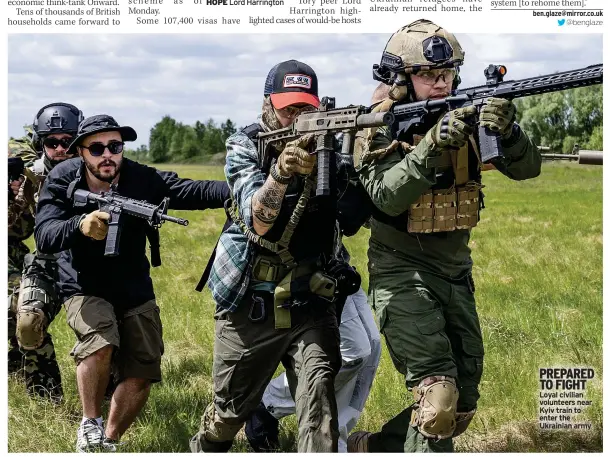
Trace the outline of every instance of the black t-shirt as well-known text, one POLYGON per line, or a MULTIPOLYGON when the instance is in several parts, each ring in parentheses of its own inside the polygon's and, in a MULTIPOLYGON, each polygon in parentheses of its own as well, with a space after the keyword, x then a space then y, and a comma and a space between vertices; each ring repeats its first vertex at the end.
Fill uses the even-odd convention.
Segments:
MULTIPOLYGON (((150 272, 150 267, 146 254, 146 232, 149 223, 143 219, 123 214, 121 220, 122 227, 118 257, 104 257, 106 240, 97 241, 83 235, 78 227, 81 216, 99 209, 94 202, 82 207, 75 207, 67 195, 68 186, 80 176, 74 188, 88 190, 84 164, 80 158, 68 160, 57 166, 50 173, 42 189, 38 204, 35 233, 37 247, 40 252, 49 253, 61 252, 59 288, 60 298, 65 301, 74 294, 92 295, 103 298, 111 303, 119 310, 135 307, 155 297, 150 272)), ((169 208, 191 210, 213 208, 221 208, 229 195, 227 183, 220 181, 196 181, 179 178, 176 173, 160 171, 124 158, 116 191, 123 197, 145 201, 157 205, 166 197, 170 198, 169 208)))

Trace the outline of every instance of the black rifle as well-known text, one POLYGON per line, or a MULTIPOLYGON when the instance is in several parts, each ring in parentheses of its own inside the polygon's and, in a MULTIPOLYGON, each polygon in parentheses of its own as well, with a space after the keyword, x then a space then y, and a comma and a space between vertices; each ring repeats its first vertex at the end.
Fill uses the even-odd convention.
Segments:
MULTIPOLYGON (((410 134, 412 130, 424 123, 428 115, 437 115, 442 112, 473 105, 480 109, 485 103, 487 98, 492 97, 507 99, 513 99, 533 95, 598 84, 603 84, 603 64, 598 64, 579 69, 563 72, 518 80, 504 81, 504 76, 507 71, 505 66, 499 65, 490 65, 483 71, 487 81, 485 85, 462 89, 454 92, 451 96, 441 99, 435 99, 405 104, 395 105, 391 111, 395 117, 395 121, 391 128, 394 135, 410 134)), ((503 156, 499 134, 479 126, 479 139, 481 158, 484 163, 503 156)))
POLYGON ((318 155, 318 170, 316 196, 330 195, 332 173, 330 169, 333 163, 332 158, 334 137, 338 133, 343 133, 343 154, 351 154, 351 146, 353 137, 358 131, 368 127, 380 127, 386 125, 391 125, 394 119, 390 112, 368 113, 368 108, 364 106, 352 106, 335 108, 335 97, 323 97, 319 109, 300 114, 290 126, 277 130, 258 134, 258 144, 259 164, 263 170, 268 168, 269 154, 268 150, 271 145, 279 141, 289 142, 307 134, 314 134, 316 138, 315 151, 318 155))
MULTIPOLYGON (((185 226, 190 222, 188 220, 166 215, 170 198, 167 197, 158 205, 121 196, 116 191, 115 186, 112 186, 110 191, 99 194, 80 189, 74 192, 74 206, 79 207, 85 206, 90 202, 97 202, 100 210, 110 214, 110 218, 108 222, 109 227, 105 247, 105 256, 119 256, 119 244, 121 232, 121 218, 123 214, 145 219, 153 229, 158 229, 164 221, 173 222, 185 226)), ((153 265, 158 262, 152 260, 153 265)), ((153 246, 151 242, 151 251, 153 246)))
MULTIPOLYGON (((259 163, 263 169, 268 169, 269 155, 269 147, 275 143, 281 141, 288 142, 296 139, 304 135, 313 134, 315 138, 315 149, 312 153, 317 154, 317 179, 316 196, 324 198, 320 204, 336 214, 336 167, 334 145, 335 135, 343 132, 343 153, 351 153, 352 139, 358 131, 370 127, 378 127, 391 124, 393 120, 392 114, 388 112, 369 113, 366 106, 351 106, 339 108, 335 108, 335 97, 323 97, 319 109, 313 111, 300 114, 290 126, 277 130, 258 134, 258 145, 259 163)), ((328 260, 334 255, 334 234, 330 230, 323 242, 323 252, 328 260)))
POLYGON ((8 157, 8 180, 9 184, 8 193, 8 197, 9 201, 14 200, 15 196, 10 186, 11 182, 19 180, 22 175, 23 175, 25 166, 22 158, 18 157, 8 157))

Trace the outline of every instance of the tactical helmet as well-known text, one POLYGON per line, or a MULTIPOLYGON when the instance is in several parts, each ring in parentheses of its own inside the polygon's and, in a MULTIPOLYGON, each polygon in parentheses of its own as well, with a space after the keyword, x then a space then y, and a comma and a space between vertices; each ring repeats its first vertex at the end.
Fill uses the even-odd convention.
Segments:
POLYGON ((78 129, 78 125, 84 118, 82 111, 73 105, 65 103, 52 103, 41 108, 36 115, 33 124, 34 131, 39 140, 48 135, 58 133, 66 133, 75 135, 78 129))
MULTIPOLYGON (((428 20, 420 19, 400 29, 390 37, 383 52, 380 64, 373 66, 373 78, 391 86, 390 97, 398 101, 413 92, 412 85, 409 75, 432 69, 445 68, 458 68, 463 64, 464 52, 454 35, 428 20)), ((460 81, 457 77, 454 83, 454 89, 460 81)))
POLYGON ((41 152, 45 169, 48 172, 61 161, 51 159, 46 152, 42 142, 46 136, 58 133, 65 133, 75 136, 79 125, 84 119, 83 113, 76 106, 66 103, 59 102, 49 104, 42 107, 36 115, 32 125, 34 132, 32 139, 32 143, 36 151, 41 152))

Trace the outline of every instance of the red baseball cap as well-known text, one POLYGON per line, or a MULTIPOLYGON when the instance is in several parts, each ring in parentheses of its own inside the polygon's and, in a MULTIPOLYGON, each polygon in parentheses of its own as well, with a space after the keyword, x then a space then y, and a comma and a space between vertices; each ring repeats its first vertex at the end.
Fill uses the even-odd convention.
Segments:
POLYGON ((282 109, 290 105, 301 104, 308 104, 317 108, 320 103, 318 96, 318 84, 317 77, 312 68, 301 62, 294 60, 289 60, 278 64, 272 68, 267 77, 265 84, 264 96, 270 95, 273 106, 278 109, 282 109))

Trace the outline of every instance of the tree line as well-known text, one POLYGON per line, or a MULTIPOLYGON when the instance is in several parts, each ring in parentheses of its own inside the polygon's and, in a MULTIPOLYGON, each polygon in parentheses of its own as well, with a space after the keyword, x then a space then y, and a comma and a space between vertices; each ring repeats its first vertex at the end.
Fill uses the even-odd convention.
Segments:
POLYGON ((136 160, 155 163, 172 162, 200 162, 209 160, 213 155, 225 152, 225 140, 238 130, 235 125, 229 118, 218 126, 212 118, 204 123, 196 121, 194 125, 187 125, 177 121, 167 114, 151 130, 148 145, 141 145, 136 149, 126 150, 126 155, 136 160))
POLYGON ((515 101, 518 111, 517 119, 520 125, 527 133, 536 145, 549 147, 554 151, 564 153, 571 153, 575 144, 579 145, 580 149, 603 150, 603 97, 601 85, 597 85, 526 97, 515 101))
MULTIPOLYGON (((582 149, 603 150, 603 106, 601 85, 531 96, 515 100, 518 111, 517 120, 536 145, 550 147, 554 152, 571 153, 576 143, 582 149)), ((192 126, 178 122, 170 116, 166 116, 152 128, 148 146, 143 145, 134 150, 127 150, 127 155, 137 160, 155 163, 168 162, 204 162, 210 159, 213 155, 225 152, 225 140, 237 130, 235 124, 229 119, 218 125, 211 119, 204 123, 198 121, 192 126)))

